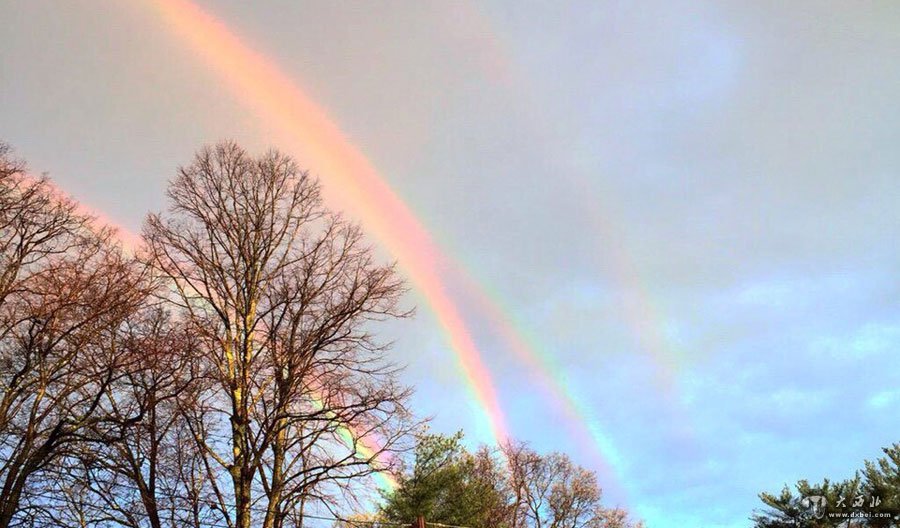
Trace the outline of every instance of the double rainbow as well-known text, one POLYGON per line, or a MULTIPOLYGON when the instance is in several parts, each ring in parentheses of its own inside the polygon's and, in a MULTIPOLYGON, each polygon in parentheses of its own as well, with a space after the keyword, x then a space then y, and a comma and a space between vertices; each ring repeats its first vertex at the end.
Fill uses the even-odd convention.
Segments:
MULTIPOLYGON (((368 228, 397 259, 414 286, 424 297, 435 315, 457 358, 470 392, 482 408, 495 441, 501 443, 510 437, 495 385, 460 311, 448 293, 446 284, 439 270, 448 264, 462 274, 462 268, 441 252, 427 231, 405 203, 398 197, 363 154, 348 140, 323 109, 316 104, 269 59, 249 47, 225 25, 189 0, 153 0, 168 26, 181 38, 220 76, 235 95, 283 138, 289 150, 303 154, 303 161, 323 177, 326 192, 353 210, 368 228)), ((622 459, 611 440, 594 420, 586 419, 590 412, 566 387, 552 361, 526 338, 499 304, 472 281, 468 280, 485 313, 513 351, 530 368, 553 399, 565 412, 571 423, 590 438, 594 449, 615 473, 623 473, 622 459)))

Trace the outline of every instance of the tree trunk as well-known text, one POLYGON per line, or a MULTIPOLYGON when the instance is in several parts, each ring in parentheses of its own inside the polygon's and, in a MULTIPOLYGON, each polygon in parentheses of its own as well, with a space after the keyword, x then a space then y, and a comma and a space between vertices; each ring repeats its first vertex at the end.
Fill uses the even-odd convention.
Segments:
POLYGON ((283 497, 284 485, 284 475, 283 466, 285 459, 285 452, 284 445, 286 434, 284 430, 284 420, 279 420, 277 427, 281 428, 277 434, 272 446, 273 452, 273 457, 272 474, 269 493, 267 510, 263 525, 263 528, 282 528, 284 515, 281 506, 281 502, 283 497))

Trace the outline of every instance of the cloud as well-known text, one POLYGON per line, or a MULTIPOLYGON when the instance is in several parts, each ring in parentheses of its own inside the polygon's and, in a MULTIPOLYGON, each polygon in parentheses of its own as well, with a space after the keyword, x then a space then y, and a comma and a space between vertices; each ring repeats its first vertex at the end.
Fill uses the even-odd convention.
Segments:
MULTIPOLYGON (((501 1, 472 12, 400 3, 376 8, 331 4, 256 10, 239 1, 216 4, 215 11, 293 74, 322 102, 410 204, 444 247, 497 293, 518 323, 537 339, 628 462, 625 476, 654 522, 651 527, 745 525, 760 492, 799 478, 840 477, 898 438, 883 416, 897 407, 900 376, 895 359, 900 336, 897 227, 900 223, 898 60, 900 12, 894 5, 733 4, 674 1, 640 6, 621 1, 528 7, 501 1), (661 356, 675 364, 675 391, 663 392, 653 380, 661 356)), ((48 170, 63 189, 136 228, 146 210, 161 208, 164 182, 200 143, 232 136, 254 148, 268 146, 274 136, 231 100, 189 54, 173 45, 138 7, 100 9, 85 1, 77 9, 30 1, 10 8, 0 40, 0 67, 8 78, 0 104, 4 133, 37 170, 48 170)), ((473 441, 487 438, 428 308, 421 304, 418 317, 386 328, 398 362, 409 364, 405 380, 418 386, 414 407, 445 432, 464 427, 473 441)), ((518 435, 547 449, 567 449, 588 465, 592 458, 574 439, 474 301, 460 288, 454 291, 501 386, 518 435)))
POLYGON ((864 325, 854 331, 850 335, 838 336, 824 336, 816 340, 815 347, 828 357, 845 361, 868 361, 873 359, 877 356, 894 356, 900 347, 900 323, 890 323, 872 322, 864 325))

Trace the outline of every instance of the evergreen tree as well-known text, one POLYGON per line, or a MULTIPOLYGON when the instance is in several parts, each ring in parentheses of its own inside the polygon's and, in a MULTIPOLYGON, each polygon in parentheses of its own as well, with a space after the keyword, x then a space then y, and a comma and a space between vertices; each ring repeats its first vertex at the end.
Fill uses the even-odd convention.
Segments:
POLYGON ((601 490, 594 473, 578 466, 562 453, 540 454, 521 443, 506 443, 500 451, 482 447, 472 455, 461 446, 462 433, 452 436, 424 435, 417 445, 411 466, 399 480, 399 489, 385 496, 386 502, 381 511, 380 520, 399 523, 412 523, 421 515, 427 523, 483 528, 639 528, 643 524, 631 520, 625 510, 604 508, 601 503, 601 490))
POLYGON ((764 492, 758 495, 768 509, 755 512, 752 517, 755 528, 772 528, 879 527, 898 526, 900 507, 900 444, 883 449, 885 456, 875 461, 866 461, 863 470, 856 472, 852 478, 837 482, 826 479, 821 483, 811 484, 805 479, 795 484, 796 494, 786 484, 779 494, 764 492))
POLYGON ((485 452, 474 455, 467 452, 461 444, 462 432, 452 436, 426 435, 417 443, 412 470, 400 478, 398 489, 386 497, 386 503, 382 508, 382 517, 384 521, 411 523, 419 516, 423 516, 430 522, 478 528, 496 524, 497 509, 505 503, 498 481, 499 470, 495 459, 485 452))

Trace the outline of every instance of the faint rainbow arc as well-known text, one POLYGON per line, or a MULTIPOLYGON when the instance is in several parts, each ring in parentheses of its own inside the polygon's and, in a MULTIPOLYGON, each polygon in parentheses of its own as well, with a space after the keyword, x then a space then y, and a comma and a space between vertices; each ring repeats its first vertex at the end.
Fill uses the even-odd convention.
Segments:
MULTIPOLYGON (((609 208, 586 201, 582 208, 588 215, 592 226, 610 242, 602 248, 606 263, 611 265, 616 282, 625 290, 634 293, 633 297, 621 301, 626 321, 638 345, 650 358, 657 369, 656 377, 660 387, 670 396, 677 390, 676 379, 678 355, 659 329, 663 326, 663 317, 655 305, 646 281, 642 277, 631 253, 626 247, 621 230, 605 211, 609 208)), ((484 28, 482 33, 492 37, 486 41, 494 63, 500 66, 507 89, 516 89, 518 94, 527 100, 521 105, 522 115, 534 122, 530 129, 541 135, 541 139, 550 141, 544 135, 548 119, 543 115, 546 107, 531 91, 524 89, 533 85, 528 76, 511 58, 509 49, 486 9, 475 2, 467 1, 460 4, 478 27, 484 28)), ((581 194, 586 197, 602 196, 596 185, 591 184, 590 174, 580 179, 587 188, 581 194)), ((516 326, 502 311, 493 310, 500 324, 516 326)))
POLYGON ((675 396, 677 392, 676 377, 679 366, 677 362, 678 355, 668 343, 660 329, 664 324, 663 317, 654 303, 645 281, 638 273, 638 267, 631 254, 626 248, 622 235, 603 211, 596 208, 586 210, 592 225, 606 238, 608 251, 603 254, 609 255, 607 261, 621 291, 634 293, 631 297, 621 299, 620 303, 624 313, 624 320, 630 328, 637 345, 647 353, 657 368, 655 375, 658 386, 667 397, 675 396))
MULTIPOLYGON (((608 242, 602 253, 618 285, 623 318, 638 347, 653 363, 656 388, 661 391, 669 411, 689 428, 683 432, 693 437, 692 421, 681 403, 677 377, 681 353, 663 332, 664 316, 654 302, 646 281, 641 275, 633 256, 626 246, 620 229, 609 217, 605 209, 587 201, 581 209, 587 213, 590 223, 608 242)), ((567 415, 575 417, 586 428, 578 434, 583 437, 585 430, 593 442, 592 450, 613 471, 621 490, 637 502, 633 507, 646 518, 650 516, 629 485, 627 464, 610 436, 604 432, 593 412, 568 387, 562 370, 545 350, 545 346, 516 320, 514 311, 503 308, 502 296, 496 292, 457 261, 454 269, 467 285, 467 293, 481 306, 482 312, 509 347, 531 371, 548 392, 555 395, 556 404, 567 415)), ((531 85, 512 60, 488 15, 471 2, 464 2, 468 15, 476 18, 476 26, 486 29, 481 33, 492 36, 487 43, 495 63, 501 64, 505 89, 516 89, 528 100, 522 107, 524 117, 536 123, 530 128, 541 135, 546 128, 540 114, 545 105, 522 87, 531 85)), ((586 176, 589 191, 583 196, 598 196, 597 190, 586 176)))
MULTIPOLYGON (((495 330, 518 359, 530 369, 545 392, 551 395, 556 406, 570 419, 570 423, 584 426, 575 430, 576 434, 590 439, 589 449, 599 456, 601 463, 614 472, 614 476, 621 477, 625 474, 625 464, 624 459, 612 440, 600 427, 589 411, 577 396, 573 394, 564 381, 564 372, 533 334, 521 325, 510 315, 513 311, 504 308, 499 294, 484 287, 479 288, 471 283, 466 291, 474 297, 480 308, 492 323, 495 330)), ((463 280, 471 281, 475 279, 463 276, 463 280)))
MULTIPOLYGON (((450 263, 466 287, 466 292, 479 304, 482 314, 491 322, 491 326, 516 356, 525 364, 547 392, 553 395, 558 408, 577 422, 584 424, 584 429, 575 432, 584 439, 585 432, 591 440, 591 449, 614 474, 620 484, 627 484, 627 465, 610 435, 606 434, 591 410, 571 390, 565 380, 565 373, 546 350, 544 345, 516 319, 513 310, 505 308, 502 296, 474 274, 460 260, 450 263)), ((622 287, 622 291, 634 294, 620 299, 625 322, 638 346, 654 363, 657 386, 667 397, 666 401, 678 401, 677 372, 679 355, 662 331, 663 317, 659 312, 631 254, 625 246, 620 231, 604 211, 593 204, 584 208, 592 225, 610 241, 603 252, 617 283, 622 287)), ((456 6, 464 9, 463 15, 475 20, 475 25, 482 29, 478 34, 490 36, 486 42, 492 65, 499 68, 502 74, 499 78, 486 69, 485 73, 494 81, 502 81, 506 89, 520 89, 530 84, 523 81, 525 77, 512 60, 489 16, 471 2, 463 2, 456 6)), ((522 92, 529 100, 523 107, 523 114, 530 120, 539 120, 538 110, 545 107, 529 93, 522 92)), ((669 408, 683 423, 691 423, 683 409, 676 405, 669 408)), ((540 133, 546 128, 538 122, 532 129, 540 133)), ((623 489, 628 495, 630 489, 623 489)))
POLYGON ((467 271, 460 260, 448 263, 468 295, 478 306, 479 310, 491 324, 494 332, 519 361, 527 367, 530 375, 538 382, 541 390, 550 397, 552 404, 567 420, 570 432, 597 464, 606 489, 614 489, 623 503, 629 503, 634 497, 634 490, 627 480, 628 464, 612 437, 605 432, 598 419, 592 416, 592 412, 569 387, 565 380, 565 373, 534 334, 522 325, 514 316, 514 311, 504 306, 501 295, 490 287, 488 283, 477 281, 476 275, 467 271))
POLYGON ((72 203, 76 214, 89 218, 103 227, 113 230, 114 237, 125 251, 132 254, 143 243, 140 236, 119 224, 102 211, 79 201, 74 200, 69 194, 64 191, 50 178, 41 178, 30 175, 25 176, 33 182, 44 181, 47 189, 53 200, 57 200, 61 203, 72 203))

